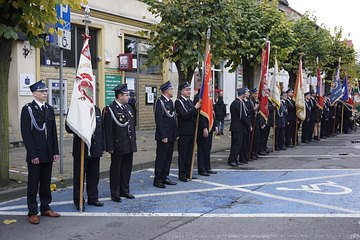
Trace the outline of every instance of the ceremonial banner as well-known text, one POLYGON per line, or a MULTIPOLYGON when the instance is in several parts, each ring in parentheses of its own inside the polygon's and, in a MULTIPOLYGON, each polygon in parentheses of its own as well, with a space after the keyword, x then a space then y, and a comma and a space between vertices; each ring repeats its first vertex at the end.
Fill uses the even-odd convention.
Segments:
POLYGON ((342 95, 343 93, 341 100, 343 101, 347 101, 349 100, 349 96, 348 92, 349 94, 348 88, 349 90, 348 85, 348 78, 346 75, 343 81, 342 91, 342 95))
POLYGON ((339 63, 334 80, 334 85, 331 90, 331 94, 330 99, 332 105, 336 102, 341 98, 343 94, 342 92, 342 88, 340 82, 340 63, 339 63))
POLYGON ((210 46, 209 46, 206 52, 206 59, 204 68, 203 72, 203 76, 201 88, 200 93, 201 107, 200 114, 207 118, 209 122, 209 130, 211 130, 212 129, 214 120, 213 115, 213 109, 212 88, 212 82, 211 61, 210 50, 210 46))
POLYGON ((265 119, 267 121, 269 113, 268 108, 268 100, 267 87, 268 67, 270 52, 270 41, 266 41, 266 45, 265 50, 263 48, 262 55, 262 59, 261 72, 258 91, 258 98, 260 105, 259 111, 260 113, 265 119))
POLYGON ((322 110, 324 106, 323 95, 324 95, 322 81, 320 69, 318 66, 317 71, 317 88, 318 100, 319 106, 322 110))
POLYGON ((92 68, 90 51, 89 44, 89 36, 85 36, 84 43, 81 54, 78 67, 73 89, 71 101, 67 117, 67 123, 71 130, 77 135, 85 142, 88 147, 89 151, 91 146, 91 139, 96 127, 94 103, 95 102, 94 95, 94 88, 95 84, 93 80, 93 73, 92 68))
POLYGON ((294 94, 296 110, 296 116, 303 121, 306 117, 305 103, 304 96, 303 84, 302 65, 302 59, 300 58, 297 77, 295 85, 295 89, 294 94))
POLYGON ((275 62, 273 75, 269 85, 270 85, 270 89, 269 96, 272 102, 274 103, 276 108, 279 109, 280 109, 280 105, 281 103, 280 98, 280 94, 278 76, 278 65, 277 60, 275 57, 275 62))

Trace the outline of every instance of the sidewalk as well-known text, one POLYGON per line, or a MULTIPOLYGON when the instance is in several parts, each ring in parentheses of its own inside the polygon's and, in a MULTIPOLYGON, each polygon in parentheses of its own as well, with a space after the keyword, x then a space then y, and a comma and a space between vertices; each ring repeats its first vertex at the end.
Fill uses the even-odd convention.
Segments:
MULTIPOLYGON (((27 172, 27 165, 25 160, 26 154, 26 150, 24 146, 16 147, 10 148, 10 176, 11 182, 8 189, 0 189, 0 202, 16 197, 25 196, 26 192, 27 172)), ((137 131, 137 147, 138 151, 134 154, 133 167, 133 171, 145 168, 153 168, 156 154, 156 142, 154 139, 155 130, 148 130, 146 131, 137 131)), ((64 147, 63 174, 60 173, 60 162, 54 163, 53 167, 52 182, 56 184, 57 188, 61 188, 72 185, 73 162, 72 153, 72 139, 64 139, 64 147)), ((218 136, 214 136, 213 143, 212 152, 217 152, 225 149, 229 149, 231 141, 230 132, 228 131, 230 122, 227 122, 225 128, 224 135, 218 136)), ((100 160, 100 178, 109 177, 110 158, 110 154, 106 153, 100 160)), ((175 146, 172 163, 177 165, 177 158, 178 154, 177 150, 177 146, 175 146)))

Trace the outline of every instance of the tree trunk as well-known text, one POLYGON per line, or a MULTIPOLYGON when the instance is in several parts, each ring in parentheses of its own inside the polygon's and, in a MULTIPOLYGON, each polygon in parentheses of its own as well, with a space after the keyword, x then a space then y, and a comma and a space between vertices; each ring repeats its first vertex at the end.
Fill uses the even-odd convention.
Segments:
POLYGON ((243 73, 243 86, 247 86, 250 89, 254 88, 254 66, 252 66, 250 61, 245 57, 243 59, 242 57, 243 73))
POLYGON ((181 65, 180 61, 176 62, 175 63, 176 67, 177 67, 179 82, 179 86, 184 83, 187 82, 191 83, 192 78, 195 70, 195 68, 189 67, 188 67, 186 71, 184 71, 181 69, 181 65))
POLYGON ((294 89, 295 87, 295 86, 297 75, 295 72, 291 71, 289 71, 289 84, 288 88, 290 88, 294 89))
POLYGON ((333 78, 334 70, 330 70, 326 72, 325 83, 325 93, 329 92, 331 89, 331 83, 333 82, 333 78))
POLYGON ((9 72, 11 57, 11 52, 13 40, 9 40, 2 37, 0 37, 0 91, 0 145, 0 186, 6 186, 9 181, 9 125, 8 102, 8 90, 9 72))

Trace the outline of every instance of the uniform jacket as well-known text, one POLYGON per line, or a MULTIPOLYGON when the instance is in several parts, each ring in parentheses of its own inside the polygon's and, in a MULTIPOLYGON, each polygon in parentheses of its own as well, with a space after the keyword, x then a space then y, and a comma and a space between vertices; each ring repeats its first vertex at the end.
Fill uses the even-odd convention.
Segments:
POLYGON ((174 105, 171 99, 167 100, 162 94, 157 100, 155 104, 155 121, 156 125, 155 140, 160 141, 165 138, 168 138, 169 143, 170 142, 174 142, 178 136, 176 124, 176 116, 175 112, 174 105))
POLYGON ((267 124, 268 126, 273 127, 274 123, 274 114, 275 108, 271 101, 269 99, 268 104, 268 110, 269 112, 267 124))
POLYGON ((324 101, 324 105, 323 109, 322 116, 325 121, 327 121, 331 120, 331 114, 330 109, 331 107, 329 102, 325 100, 324 101))
MULTIPOLYGON (((100 109, 96 106, 95 105, 96 121, 96 128, 93 135, 92 134, 90 153, 90 157, 88 153, 88 148, 86 144, 85 143, 84 154, 85 158, 97 158, 102 156, 103 151, 107 150, 106 149, 105 142, 105 133, 103 127, 103 122, 100 109)), ((73 152, 72 154, 74 158, 80 158, 81 156, 81 138, 76 135, 68 126, 66 123, 65 127, 67 132, 73 134, 74 134, 73 145, 73 152)))
POLYGON ((312 110, 312 106, 310 100, 305 99, 305 104, 306 116, 305 121, 310 121, 312 119, 311 116, 312 111, 310 110, 312 110))
POLYGON ((177 115, 178 123, 178 129, 179 135, 194 135, 195 131, 195 120, 196 114, 197 112, 191 99, 186 100, 182 97, 181 97, 175 101, 175 107, 177 115))
POLYGON ((29 162, 35 158, 39 158, 40 163, 53 162, 53 156, 59 154, 57 135, 55 117, 54 111, 53 107, 45 103, 45 111, 41 110, 35 101, 31 101, 33 102, 27 104, 22 108, 21 117, 21 132, 22 136, 27 152, 26 161, 29 162), (46 124, 46 130, 38 130, 36 126, 32 122, 31 116, 29 111, 29 107, 33 114, 34 120, 39 128, 42 129, 45 122, 46 124))
POLYGON ((286 126, 287 122, 287 112, 286 105, 284 100, 281 100, 280 108, 278 109, 276 109, 276 127, 283 128, 286 126))
POLYGON ((105 132, 106 146, 106 151, 112 151, 116 154, 126 154, 138 151, 137 150, 136 138, 135 125, 135 119, 134 115, 132 111, 132 107, 128 104, 123 104, 121 109, 115 100, 103 109, 103 114, 104 128, 105 132), (115 118, 114 120, 111 111, 113 112, 115 118), (118 126, 122 124, 124 126, 118 126))
POLYGON ((255 106, 253 102, 251 100, 247 99, 245 100, 244 101, 247 108, 247 111, 249 118, 250 116, 251 124, 253 124, 255 120, 255 112, 254 108, 255 106))
POLYGON ((247 110, 245 104, 238 98, 237 98, 231 103, 230 107, 231 121, 230 127, 230 131, 235 132, 243 132, 247 131, 250 127, 250 118, 247 114, 247 110))
POLYGON ((288 113, 288 121, 296 121, 296 108, 294 100, 292 98, 288 97, 286 100, 286 106, 288 113))

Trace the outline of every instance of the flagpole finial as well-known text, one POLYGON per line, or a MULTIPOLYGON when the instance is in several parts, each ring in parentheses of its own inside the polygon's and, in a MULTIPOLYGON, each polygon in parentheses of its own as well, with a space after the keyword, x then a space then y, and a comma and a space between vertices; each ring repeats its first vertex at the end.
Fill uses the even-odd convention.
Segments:
POLYGON ((211 29, 212 28, 208 27, 206 39, 207 38, 208 41, 210 38, 211 33, 211 29))
POLYGON ((87 4, 84 12, 84 17, 83 21, 85 24, 85 35, 87 36, 89 35, 88 24, 92 23, 91 22, 90 17, 90 9, 88 5, 87 4))
POLYGON ((317 55, 316 60, 317 65, 319 65, 319 57, 317 55))

